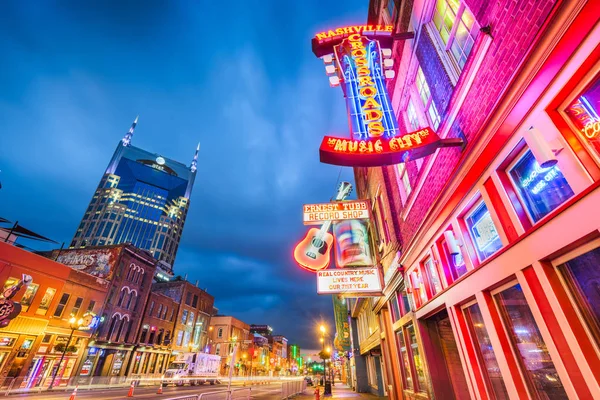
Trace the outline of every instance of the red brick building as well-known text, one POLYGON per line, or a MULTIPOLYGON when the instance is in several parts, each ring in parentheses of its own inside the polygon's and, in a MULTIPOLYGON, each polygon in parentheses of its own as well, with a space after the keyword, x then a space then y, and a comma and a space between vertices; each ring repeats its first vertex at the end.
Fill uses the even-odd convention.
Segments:
POLYGON ((6 327, 0 329, 0 376, 17 379, 12 387, 26 387, 31 388, 48 386, 53 375, 58 370, 55 386, 66 384, 81 366, 83 355, 91 336, 92 330, 74 330, 71 342, 67 341, 72 331, 68 320, 73 316, 78 320, 86 314, 97 315, 103 307, 109 285, 105 282, 98 282, 96 278, 88 274, 74 270, 52 260, 5 243, 0 243, 0 281, 6 288, 24 274, 32 275, 33 281, 26 289, 22 288, 13 299, 22 304, 22 312, 6 327), (62 354, 61 346, 66 346, 68 350, 59 368, 58 362, 62 354))
POLYGON ((141 331, 139 332, 137 340, 138 345, 134 354, 133 362, 129 374, 135 374, 145 375, 152 374, 162 374, 168 365, 170 358, 176 317, 180 308, 180 304, 171 298, 161 293, 152 291, 148 300, 146 311, 143 318, 141 331))
POLYGON ((80 248, 52 252, 57 261, 96 277, 97 282, 108 285, 108 294, 102 308, 100 321, 93 334, 93 340, 85 350, 84 361, 77 375, 82 377, 95 376, 126 376, 129 365, 133 363, 132 356, 137 340, 138 334, 142 328, 142 320, 152 284, 157 262, 148 252, 127 244, 106 246, 80 248))
POLYGON ((384 298, 360 299, 352 304, 353 329, 358 341, 353 362, 367 366, 364 371, 355 368, 353 382, 360 391, 369 390, 395 398, 456 399, 600 398, 600 275, 600 217, 596 210, 600 195, 600 7, 593 1, 539 0, 521 1, 445 0, 371 0, 369 10, 369 24, 394 24, 394 32, 414 31, 414 39, 396 42, 393 49, 397 77, 387 83, 402 134, 430 126, 441 138, 462 137, 466 142, 465 148, 442 149, 422 159, 388 167, 354 169, 358 196, 372 200, 374 218, 372 232, 384 272, 384 298))
MULTIPOLYGON (((173 335, 171 339, 171 347, 173 353, 180 352, 191 352, 206 351, 206 347, 208 343, 208 329, 210 322, 214 305, 214 297, 196 285, 180 278, 167 282, 158 282, 153 285, 153 292, 162 294, 170 298, 179 305, 174 314, 174 320, 173 335)), ((149 306, 155 309, 158 307, 158 303, 152 306, 151 302, 149 306)))

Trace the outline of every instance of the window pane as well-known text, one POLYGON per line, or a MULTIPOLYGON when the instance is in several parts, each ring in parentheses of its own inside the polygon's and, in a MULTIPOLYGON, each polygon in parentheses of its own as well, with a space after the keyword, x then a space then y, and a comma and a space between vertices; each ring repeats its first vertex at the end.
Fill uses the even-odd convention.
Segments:
POLYGON ((485 203, 481 202, 469 216, 465 220, 471 237, 474 243, 477 252, 478 258, 482 261, 489 257, 502 247, 501 240, 485 203))
POLYGON ((396 333, 399 348, 400 352, 400 357, 402 361, 403 366, 402 371, 406 388, 410 390, 414 390, 414 386, 412 378, 410 363, 409 355, 405 344, 404 335, 402 330, 396 333))
POLYGON ((46 315, 47 312, 54 296, 56 292, 56 289, 52 288, 47 288, 45 293, 36 312, 36 314, 41 315, 46 315))
POLYGON ((63 293, 58 304, 54 314, 54 317, 61 317, 65 307, 69 299, 70 295, 71 294, 65 293, 63 293))
POLYGON ((407 326, 406 330, 408 334, 415 370, 417 375, 418 391, 421 392, 427 392, 427 384, 423 367, 423 363, 419 351, 414 326, 411 324, 407 326))
POLYGON ((39 287, 39 286, 40 285, 31 283, 27 287, 20 301, 20 303, 22 307, 22 312, 27 312, 36 294, 39 287))
POLYGON ((433 129, 437 129, 439 126, 440 120, 440 116, 438 112, 434 102, 432 100, 427 110, 427 112, 431 121, 433 129))
POLYGON ((508 395, 494 352, 486 329, 483 322, 483 318, 478 304, 475 304, 465 309, 465 314, 467 318, 473 341, 478 351, 477 353, 481 363, 485 367, 491 388, 498 400, 509 399, 508 395))
POLYGON ((581 255, 560 266, 559 269, 563 274, 579 308, 583 315, 586 322, 595 338, 596 342, 600 344, 600 247, 581 255))
POLYGON ((600 76, 596 76, 588 88, 583 91, 565 111, 569 116, 571 120, 577 129, 577 133, 581 139, 597 156, 600 155, 600 76))
POLYGON ((424 107, 427 107, 429 100, 430 94, 430 90, 428 85, 425 79, 424 74, 421 68, 422 67, 418 67, 416 79, 418 92, 421 99, 424 107))
POLYGON ((401 314, 397 296, 396 292, 393 296, 392 294, 390 301, 389 299, 389 304, 391 312, 392 321, 394 322, 398 320, 401 316, 401 314))
POLYGON ((424 264, 427 271, 432 291, 436 294, 442 291, 442 287, 438 273, 434 262, 432 258, 428 258, 424 264))
POLYGON ((529 149, 509 172, 514 184, 530 215, 534 221, 538 221, 560 205, 575 194, 574 193, 563 174, 556 165, 549 168, 542 168, 537 162, 531 151, 529 149))
POLYGON ((495 295, 515 351, 520 355, 520 362, 530 389, 535 398, 544 399, 568 399, 555 367, 532 314, 519 284, 495 295))

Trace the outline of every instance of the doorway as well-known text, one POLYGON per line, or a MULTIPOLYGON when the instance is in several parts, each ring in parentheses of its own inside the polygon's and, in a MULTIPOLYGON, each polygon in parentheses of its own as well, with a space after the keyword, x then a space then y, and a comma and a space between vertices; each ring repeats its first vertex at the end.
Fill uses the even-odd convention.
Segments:
POLYGON ((430 372, 433 389, 436 399, 459 400, 471 398, 470 396, 456 341, 453 333, 449 315, 445 309, 425 320, 424 325, 426 335, 424 335, 423 342, 427 359, 427 364, 430 372))

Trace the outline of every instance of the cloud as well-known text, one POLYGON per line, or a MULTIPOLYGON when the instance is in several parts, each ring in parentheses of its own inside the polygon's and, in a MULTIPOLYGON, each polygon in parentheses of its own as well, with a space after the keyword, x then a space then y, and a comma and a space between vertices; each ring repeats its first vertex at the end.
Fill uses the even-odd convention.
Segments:
POLYGON ((222 313, 231 314, 249 323, 267 323, 304 347, 316 344, 310 333, 318 322, 331 319, 331 298, 315 295, 315 276, 295 266, 290 253, 307 229, 301 224, 301 204, 326 201, 332 196, 338 179, 352 179, 352 171, 318 163, 318 148, 323 134, 345 135, 348 130, 341 90, 329 88, 322 62, 311 54, 309 36, 325 27, 364 20, 366 4, 361 0, 343 3, 349 12, 341 13, 338 2, 309 1, 302 3, 243 1, 237 3, 177 4, 154 0, 141 9, 132 1, 118 8, 106 3, 85 8, 76 2, 63 0, 59 4, 31 10, 20 5, 0 5, 0 43, 11 62, 0 66, 0 165, 3 188, 0 197, 2 214, 52 238, 68 244, 114 150, 135 115, 141 116, 132 144, 188 164, 198 141, 202 142, 196 181, 175 269, 213 294, 222 313), (228 12, 227 24, 221 17, 228 12))

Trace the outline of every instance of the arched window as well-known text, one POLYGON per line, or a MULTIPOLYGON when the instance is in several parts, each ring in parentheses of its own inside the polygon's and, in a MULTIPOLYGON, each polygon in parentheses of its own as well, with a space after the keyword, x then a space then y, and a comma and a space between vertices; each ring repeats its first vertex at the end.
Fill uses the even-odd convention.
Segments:
POLYGON ((137 295, 135 290, 132 290, 129 297, 126 308, 129 310, 132 310, 134 306, 135 307, 137 295))
POLYGON ((127 322, 127 321, 124 317, 122 318, 121 318, 117 332, 114 340, 115 342, 119 342, 120 340, 121 334, 123 331, 124 326, 127 322))
POLYGON ((118 335, 117 337, 117 341, 127 342, 129 331, 130 323, 129 319, 124 318, 118 335))
POLYGON ((122 288, 117 302, 117 306, 121 307, 122 306, 124 297, 126 293, 125 290, 125 288, 122 288))
POLYGON ((115 327, 117 323, 120 319, 118 314, 116 314, 112 316, 108 331, 106 337, 108 341, 110 341, 115 329, 115 327))
POLYGON ((129 270, 126 279, 129 281, 131 281, 134 274, 135 268, 134 270, 135 266, 134 264, 130 264, 129 270))

